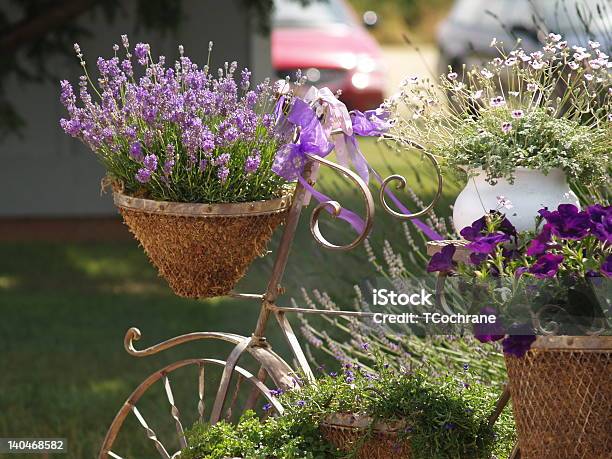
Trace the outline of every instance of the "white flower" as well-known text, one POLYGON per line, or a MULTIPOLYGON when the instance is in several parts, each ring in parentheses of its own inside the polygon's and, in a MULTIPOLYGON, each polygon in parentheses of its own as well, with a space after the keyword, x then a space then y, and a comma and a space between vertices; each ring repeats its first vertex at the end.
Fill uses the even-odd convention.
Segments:
POLYGON ((573 58, 577 61, 580 62, 591 57, 591 54, 583 52, 577 52, 573 54, 573 58))
POLYGON ((524 111, 522 110, 516 110, 512 111, 512 114, 511 114, 514 119, 519 119, 524 117, 524 111))
POLYGON ((595 41, 593 41, 589 40, 589 44, 592 49, 597 49, 601 46, 599 42, 595 41))
POLYGON ((527 90, 530 92, 534 92, 537 91, 538 87, 537 84, 533 83, 529 83, 527 86, 527 90))
POLYGON ((581 66, 576 62, 572 61, 568 64, 572 70, 576 70, 581 66))
POLYGON ((274 83, 273 87, 275 92, 280 95, 284 95, 289 93, 290 91, 290 83, 283 79, 279 79, 274 83))
POLYGON ((516 65, 518 61, 515 57, 510 57, 512 58, 508 58, 505 63, 506 65, 506 66, 510 67, 516 65))
POLYGON ((493 78, 494 74, 490 71, 487 69, 483 69, 482 71, 481 69, 481 73, 486 79, 490 79, 493 78))
POLYGON ((504 61, 501 58, 497 57, 491 62, 496 66, 500 66, 502 65, 504 61))
POLYGON ((481 99, 481 98, 483 94, 483 90, 478 90, 472 94, 472 98, 475 100, 481 99))
POLYGON ((508 122, 504 122, 501 127, 503 132, 506 134, 508 134, 512 129, 512 123, 508 122))
POLYGON ((592 74, 585 74, 584 76, 587 81, 592 81, 594 77, 592 74))
POLYGON ((541 60, 544 56, 544 54, 540 51, 536 51, 538 52, 531 53, 531 57, 536 60, 541 60))
POLYGON ((512 97, 517 97, 521 94, 517 91, 509 91, 509 95, 514 96, 512 97))
POLYGON ((594 60, 589 61, 589 65, 592 69, 596 70, 601 68, 600 60, 598 59, 594 60))
POLYGON ((457 79, 458 75, 456 72, 452 72, 447 75, 448 79, 452 81, 457 79))
POLYGON ((551 41, 555 42, 559 42, 562 38, 562 36, 558 34, 550 33, 549 36, 548 36, 551 41))
POLYGON ((556 45, 559 50, 562 50, 566 48, 568 44, 568 42, 566 41, 562 41, 558 43, 556 45))
POLYGON ((403 80, 401 84, 403 85, 401 86, 412 85, 417 84, 419 81, 419 77, 417 76, 412 76, 403 80))
POLYGON ((490 44, 490 47, 494 47, 497 43, 497 38, 493 38, 493 39, 490 44))
POLYGON ((572 46, 572 50, 573 49, 578 53, 584 53, 586 50, 586 48, 578 46, 572 46))
POLYGON ((505 100, 502 96, 498 96, 496 97, 491 99, 490 101, 490 105, 495 108, 502 107, 506 105, 506 101, 505 100))
POLYGON ((534 70, 538 70, 542 69, 545 65, 546 64, 542 61, 534 61, 530 64, 534 70))

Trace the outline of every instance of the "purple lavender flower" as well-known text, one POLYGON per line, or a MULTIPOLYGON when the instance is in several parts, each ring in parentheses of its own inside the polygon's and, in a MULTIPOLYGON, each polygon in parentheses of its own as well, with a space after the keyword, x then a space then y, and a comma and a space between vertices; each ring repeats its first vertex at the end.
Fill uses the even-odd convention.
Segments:
POLYGON ((262 409, 267 412, 268 411, 272 409, 272 404, 268 403, 267 403, 262 406, 262 409))
POLYGON ((259 167, 261 160, 261 158, 258 152, 254 152, 252 155, 248 156, 245 162, 245 173, 250 174, 256 172, 259 167))
POLYGON ((150 51, 150 45, 148 44, 142 43, 138 43, 135 48, 134 50, 134 54, 138 61, 140 65, 146 65, 146 64, 148 60, 148 55, 150 51))
POLYGON ((158 163, 158 159, 156 155, 154 154, 150 154, 145 157, 143 161, 144 167, 153 172, 157 169, 158 163))
POLYGON ((605 276, 609 278, 612 278, 612 255, 609 255, 602 264, 600 268, 601 273, 605 276))
POLYGON ((589 216, 591 233, 597 237, 602 242, 612 243, 612 206, 605 207, 598 204, 589 207, 586 211, 587 215, 589 216))
POLYGON ((564 259, 564 255, 544 254, 529 268, 529 272, 538 278, 542 279, 555 277, 558 271, 560 265, 564 259))
POLYGON ((140 162, 144 159, 144 155, 142 151, 142 147, 140 142, 135 142, 131 144, 129 153, 132 158, 137 161, 140 162))
POLYGON ((137 173, 135 177, 137 181, 144 184, 149 182, 150 180, 152 175, 152 171, 146 168, 140 168, 137 173))
POLYGON ((296 402, 296 405, 299 407, 304 407, 306 405, 306 401, 304 400, 300 400, 296 402))
POLYGON ((219 180, 223 183, 226 181, 229 175, 230 171, 227 167, 221 167, 218 171, 217 176, 219 180))
POLYGON ((456 251, 456 247, 452 245, 446 245, 441 251, 433 255, 427 267, 427 272, 448 272, 453 270, 457 263, 452 259, 456 251))
POLYGON ((505 331, 496 309, 492 307, 483 307, 480 312, 481 315, 492 315, 496 317, 495 323, 481 323, 475 324, 473 329, 475 338, 479 340, 480 342, 485 343, 497 341, 505 337, 505 331))
POLYGON ((551 212, 546 209, 539 210, 539 212, 551 226, 551 230, 554 235, 564 239, 580 240, 586 236, 590 228, 590 220, 586 212, 580 212, 576 206, 572 204, 561 204, 556 211, 551 212))
POLYGON ((198 167, 199 167, 200 172, 204 172, 205 171, 208 164, 208 161, 205 159, 200 159, 198 167))
POLYGON ((241 82, 240 84, 242 89, 246 91, 249 88, 250 84, 251 72, 246 68, 242 70, 241 75, 241 82))
POLYGON ((502 342, 503 351, 506 354, 512 355, 518 358, 522 358, 529 350, 536 339, 533 329, 528 324, 513 324, 508 331, 508 335, 502 342))

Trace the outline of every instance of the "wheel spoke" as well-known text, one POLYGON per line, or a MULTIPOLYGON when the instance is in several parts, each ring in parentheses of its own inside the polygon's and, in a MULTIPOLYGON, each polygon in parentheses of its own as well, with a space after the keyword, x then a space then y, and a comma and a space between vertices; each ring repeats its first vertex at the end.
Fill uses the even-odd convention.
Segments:
POLYGON ((136 417, 143 428, 145 429, 147 437, 152 441, 163 459, 170 459, 170 456, 165 448, 161 442, 160 442, 155 433, 148 425, 146 421, 142 415, 139 411, 136 406, 133 406, 132 411, 136 417))
POLYGON ((165 375, 163 380, 166 394, 169 402, 171 406, 171 415, 175 422, 177 434, 179 438, 179 442, 181 449, 186 448, 187 446, 183 427, 180 420, 180 414, 179 410, 176 406, 169 379, 167 375, 165 375))
POLYGON ((204 364, 200 362, 199 367, 198 393, 199 397, 198 405, 199 421, 203 423, 203 419, 205 411, 205 403, 204 399, 205 391, 205 375, 204 364))

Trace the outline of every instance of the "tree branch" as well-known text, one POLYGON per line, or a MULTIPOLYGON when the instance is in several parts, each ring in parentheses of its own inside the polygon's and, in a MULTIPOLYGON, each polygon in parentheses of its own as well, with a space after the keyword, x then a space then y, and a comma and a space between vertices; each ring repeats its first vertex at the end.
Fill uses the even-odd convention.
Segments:
POLYGON ((20 47, 42 37, 51 30, 80 15, 91 8, 96 4, 96 0, 64 0, 64 1, 51 7, 32 18, 26 18, 16 24, 5 32, 0 35, 0 53, 11 53, 20 47))

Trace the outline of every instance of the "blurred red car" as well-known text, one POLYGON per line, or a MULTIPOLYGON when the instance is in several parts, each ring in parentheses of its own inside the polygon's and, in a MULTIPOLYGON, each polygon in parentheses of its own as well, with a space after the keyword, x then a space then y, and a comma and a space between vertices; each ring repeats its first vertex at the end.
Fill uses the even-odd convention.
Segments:
POLYGON ((320 88, 327 86, 333 91, 342 90, 341 98, 350 109, 366 110, 377 107, 384 100, 385 76, 381 50, 376 41, 372 38, 349 5, 343 0, 316 0, 304 5, 298 0, 274 0, 275 8, 273 16, 272 49, 272 62, 278 77, 282 79, 289 75, 293 78, 299 68, 307 78, 309 83, 320 88))

